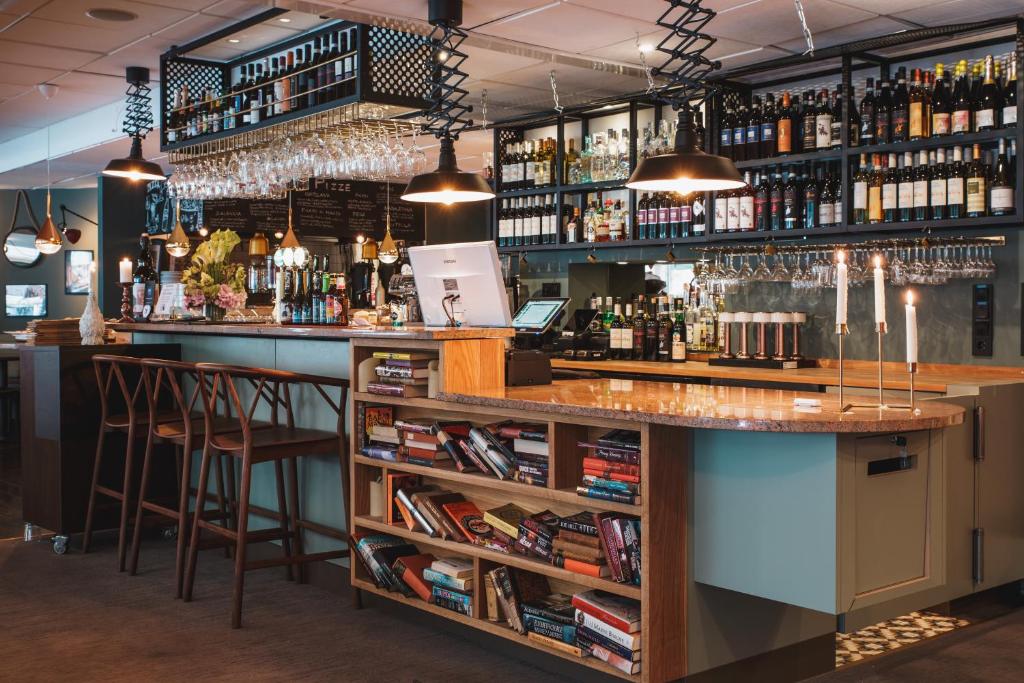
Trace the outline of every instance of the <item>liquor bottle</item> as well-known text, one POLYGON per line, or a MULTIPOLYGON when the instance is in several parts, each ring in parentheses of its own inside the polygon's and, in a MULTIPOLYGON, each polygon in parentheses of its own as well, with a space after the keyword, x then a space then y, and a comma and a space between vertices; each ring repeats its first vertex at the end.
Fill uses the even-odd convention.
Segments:
POLYGON ((776 171, 773 176, 774 180, 771 186, 769 199, 770 205, 770 229, 773 231, 778 231, 783 229, 785 212, 784 207, 784 183, 781 172, 776 171))
POLYGON ((576 243, 580 241, 581 237, 581 231, 582 223, 580 207, 566 207, 571 209, 572 215, 566 223, 565 228, 565 243, 576 243))
POLYGON ((314 297, 312 283, 312 277, 313 273, 311 268, 307 266, 303 271, 304 289, 304 294, 302 304, 302 320, 303 324, 308 325, 312 324, 313 320, 313 309, 314 297))
POLYGON ((835 225, 838 221, 835 215, 835 195, 834 180, 830 168, 825 167, 820 185, 818 201, 818 210, 819 222, 822 227, 829 227, 835 225))
POLYGON ((898 220, 902 222, 913 220, 914 204, 914 188, 913 165, 913 156, 912 152, 905 152, 901 161, 901 165, 898 186, 898 220))
POLYGON ((691 232, 693 236, 701 236, 706 234, 707 208, 706 203, 706 193, 698 192, 693 194, 692 200, 690 204, 691 209, 692 225, 691 232))
POLYGON ((509 230, 508 207, 509 199, 503 199, 500 207, 498 211, 498 247, 504 247, 509 246, 508 239, 509 230))
POLYGON ((667 362, 672 360, 673 335, 674 329, 674 321, 669 306, 669 299, 666 295, 660 298, 658 325, 658 355, 657 360, 663 362, 667 362))
POLYGON ((621 304, 620 299, 616 298, 614 302, 609 325, 609 345, 608 358, 611 360, 618 360, 623 359, 625 329, 623 324, 621 310, 621 304))
POLYGON ((913 220, 918 221, 928 220, 929 211, 929 181, 928 154, 926 150, 921 150, 918 158, 918 162, 913 175, 914 183, 913 187, 914 205, 913 220))
POLYGON ((987 170, 981 157, 980 144, 974 144, 971 162, 967 165, 966 188, 966 216, 971 217, 984 217, 987 213, 987 170))
POLYGON ((1003 127, 1017 127, 1017 59, 1013 55, 1008 61, 1008 65, 1006 82, 1003 93, 1003 104, 1001 120, 1003 127))
POLYGON ((802 152, 808 152, 816 150, 817 130, 817 109, 813 90, 804 92, 802 115, 802 152))
POLYGON ((950 219, 962 218, 965 214, 966 208, 965 204, 966 188, 966 169, 963 162, 962 148, 956 145, 952 152, 952 162, 947 169, 947 214, 950 219))
POLYGON ((950 134, 951 130, 952 100, 951 95, 946 83, 944 68, 941 63, 936 63, 935 68, 935 85, 932 91, 931 100, 932 111, 931 130, 933 136, 944 136, 950 134))
POLYGON ((648 215, 649 197, 648 193, 643 193, 637 204, 636 220, 637 230, 637 239, 642 240, 648 239, 648 215))
POLYGON ((996 127, 996 120, 997 112, 1001 112, 1002 108, 999 88, 995 84, 993 73, 993 56, 987 55, 984 62, 984 75, 978 97, 975 101, 974 116, 974 130, 979 131, 990 130, 996 127))
POLYGON ((744 176, 745 186, 736 191, 738 195, 738 224, 737 229, 741 232, 749 232, 754 230, 755 224, 755 190, 751 180, 751 175, 748 170, 744 176))
POLYGON ((809 176, 803 186, 803 192, 802 223, 804 228, 814 228, 822 226, 820 212, 820 168, 816 169, 812 163, 809 176))
POLYGON ((154 285, 158 280, 158 274, 154 266, 150 245, 150 240, 148 234, 141 234, 139 242, 140 250, 135 262, 135 266, 133 272, 133 284, 154 285))
POLYGON ((853 189, 853 224, 864 224, 868 222, 868 188, 870 176, 866 154, 861 154, 857 171, 854 176, 853 189))
POLYGON ((735 161, 743 161, 747 159, 746 150, 746 129, 748 118, 748 113, 745 105, 741 104, 734 119, 732 131, 733 135, 732 148, 732 156, 735 161))
POLYGON ((858 147, 860 123, 859 114, 849 101, 844 100, 842 85, 839 84, 835 92, 832 106, 833 116, 831 127, 831 149, 838 150, 842 149, 842 109, 844 101, 847 102, 848 126, 850 137, 850 147, 858 147))
POLYGON ((875 144, 887 144, 892 142, 892 136, 891 118, 893 110, 893 99, 889 87, 889 83, 886 79, 880 82, 880 92, 876 100, 875 109, 875 144))
MULTIPOLYGON (((627 229, 624 210, 621 199, 616 199, 612 207, 609 223, 609 241, 624 241, 627 237, 627 229)), ((678 230, 678 207, 672 207, 677 221, 673 226, 673 230, 678 230)))
POLYGON ((882 189, 884 176, 881 164, 881 156, 875 153, 872 157, 872 170, 870 173, 868 183, 868 223, 875 224, 881 223, 883 219, 882 196, 882 189))
POLYGON ((292 269, 288 268, 278 275, 283 278, 282 296, 278 302, 278 319, 281 324, 290 324, 293 320, 293 303, 294 299, 293 294, 293 279, 294 273, 292 269))
POLYGON ((693 232, 693 193, 686 195, 679 195, 677 201, 679 205, 679 230, 678 237, 689 237, 693 232))
POLYGON ((557 234, 559 229, 558 220, 558 211, 555 199, 555 195, 549 195, 546 210, 546 244, 555 244, 557 241, 557 234))
POLYGON ((909 94, 908 133, 910 140, 918 140, 929 136, 928 131, 929 121, 926 112, 927 107, 926 94, 922 84, 922 70, 916 67, 912 72, 912 80, 909 94))
POLYGON ((930 219, 935 220, 944 220, 947 216, 947 178, 944 149, 940 148, 929 152, 929 185, 930 219))
POLYGON ((346 283, 345 276, 339 272, 336 279, 336 285, 337 291, 335 305, 335 312, 336 324, 339 326, 348 326, 349 322, 350 302, 346 290, 346 283))
POLYGON ((871 145, 875 143, 876 111, 876 102, 874 92, 874 79, 869 77, 866 81, 866 87, 865 94, 859 105, 859 110, 861 123, 860 128, 860 140, 862 145, 871 145))
POLYGON ((734 158, 732 146, 733 140, 733 130, 735 123, 735 115, 732 108, 728 107, 721 121, 719 141, 719 154, 730 159, 734 158))
POLYGON ((897 85, 894 91, 892 100, 891 137, 892 142, 903 142, 908 139, 909 97, 906 81, 906 75, 905 68, 901 67, 897 72, 897 85))
POLYGON ((781 155, 793 153, 794 149, 794 136, 795 128, 794 113, 791 106, 791 98, 790 94, 787 90, 783 95, 776 122, 777 142, 776 154, 781 155))
POLYGON ((335 281, 335 275, 329 272, 325 272, 322 281, 322 295, 324 303, 323 324, 332 326, 337 324, 337 289, 335 281))
POLYGON ((644 313, 644 296, 639 294, 635 310, 635 314, 631 322, 632 328, 632 343, 631 360, 643 360, 645 356, 646 324, 644 313))
POLYGON ((762 114, 761 101, 759 96, 754 96, 751 110, 746 120, 745 147, 745 159, 756 159, 760 157, 760 137, 762 122, 762 114))
POLYGON ((896 220, 896 216, 898 197, 897 187, 898 185, 896 171, 896 155, 891 153, 888 157, 882 156, 883 161, 886 161, 884 170, 882 176, 882 223, 891 223, 896 220))
POLYGON ((1014 186, 1006 152, 1006 140, 1001 138, 998 144, 998 154, 992 175, 990 212, 994 217, 1014 214, 1014 186))
POLYGON ((754 230, 762 232, 768 230, 770 219, 770 195, 771 193, 767 173, 760 173, 756 183, 756 187, 754 201, 754 230))
POLYGON ((686 362, 686 350, 687 340, 686 335, 685 312, 682 299, 676 299, 671 332, 671 348, 670 359, 674 362, 686 362))
POLYGON ((783 221, 782 230, 791 230, 800 228, 800 217, 802 210, 802 200, 801 193, 796 174, 790 168, 783 190, 783 221))
POLYGON ((766 95, 764 108, 761 115, 761 127, 759 135, 759 150, 756 158, 773 157, 776 153, 776 133, 777 117, 774 94, 769 93, 766 95))
POLYGON ((660 328, 657 312, 657 305, 656 300, 653 296, 648 304, 647 314, 645 318, 644 360, 651 361, 658 361, 658 336, 660 328))
POLYGON ((968 81, 966 60, 961 60, 957 66, 957 72, 953 95, 951 122, 951 133, 956 134, 962 134, 971 132, 972 114, 972 104, 970 96, 970 87, 968 81))
MULTIPOLYGON (((653 227, 649 225, 648 231, 652 239, 667 239, 669 234, 670 214, 670 200, 667 193, 658 193, 653 198, 651 204, 653 208, 656 200, 656 206, 657 232, 653 233, 653 227)), ((650 222, 650 213, 648 219, 650 222)))
POLYGON ((831 148, 832 140, 832 132, 833 112, 830 105, 828 89, 823 89, 818 96, 817 106, 815 112, 815 133, 814 148, 818 150, 823 150, 831 148))
POLYGON ((293 278, 294 284, 292 302, 292 323, 298 325, 303 324, 303 303, 304 299, 303 282, 303 270, 296 267, 293 278))
POLYGON ((726 216, 727 223, 726 226, 726 232, 739 232, 739 226, 740 198, 738 190, 730 190, 726 192, 727 201, 726 216))

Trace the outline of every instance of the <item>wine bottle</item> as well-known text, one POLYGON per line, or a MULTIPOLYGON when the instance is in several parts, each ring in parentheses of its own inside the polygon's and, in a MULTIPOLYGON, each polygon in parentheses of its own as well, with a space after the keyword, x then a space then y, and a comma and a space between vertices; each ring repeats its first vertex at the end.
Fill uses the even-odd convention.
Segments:
POLYGON ((961 60, 957 66, 956 82, 953 95, 951 122, 951 133, 956 134, 963 134, 971 132, 972 106, 971 107, 970 89, 967 79, 967 65, 966 60, 961 60))
POLYGON ((721 123, 719 142, 719 154, 730 159, 734 159, 733 146, 733 130, 735 123, 735 115, 733 109, 729 107, 722 118, 721 123))
POLYGON ((966 190, 966 212, 968 217, 984 217, 987 212, 987 170, 981 157, 980 144, 974 144, 972 154, 972 159, 967 167, 966 190))
POLYGON ((1017 127, 1017 57, 1012 55, 1008 62, 1007 77, 1003 95, 1002 124, 1003 127, 1017 127))
POLYGON ((801 228, 800 219, 802 211, 802 201, 801 192, 796 175, 791 168, 788 173, 788 177, 783 189, 783 230, 792 230, 801 228))
POLYGON ((929 211, 929 181, 928 154, 926 150, 921 150, 918 158, 918 162, 913 174, 914 182, 914 205, 913 220, 918 221, 927 220, 929 211))
POLYGON ((952 109, 950 93, 945 81, 944 66, 938 62, 935 66, 935 85, 932 91, 931 100, 932 105, 931 130, 933 136, 944 136, 951 133, 951 117, 952 109))
POLYGON ((875 144, 887 144, 892 142, 891 133, 891 119, 893 103, 888 81, 883 80, 880 85, 880 92, 875 104, 875 144))
POLYGON ((898 211, 898 178, 897 155, 891 152, 888 156, 888 160, 883 179, 882 192, 882 202, 883 222, 888 223, 896 222, 898 211))
POLYGON ((1006 140, 1001 138, 998 144, 998 152, 992 176, 991 191, 991 202, 990 213, 994 216, 1012 215, 1014 211, 1014 187, 1006 153, 1006 140))
POLYGON ((831 132, 833 118, 833 114, 829 99, 829 93, 827 89, 823 89, 818 96, 818 101, 815 113, 815 133, 814 148, 818 150, 830 149, 832 141, 831 132))
POLYGON ((945 150, 940 148, 929 152, 929 162, 930 170, 929 181, 930 219, 935 220, 944 220, 947 216, 947 183, 945 157, 945 150))
POLYGON ((649 204, 648 193, 643 193, 637 204, 636 218, 637 232, 637 238, 641 240, 648 240, 648 208, 649 204))
POLYGON ((765 99, 765 105, 762 114, 761 128, 759 138, 759 149, 758 158, 770 157, 776 155, 777 131, 777 114, 775 104, 774 94, 768 93, 765 99))
POLYGON ((609 332, 609 349, 608 358, 612 360, 618 360, 623 359, 624 355, 625 330, 622 319, 621 306, 620 299, 616 298, 615 300, 609 332))
POLYGON ((987 55, 984 62, 984 75, 974 111, 974 130, 979 131, 990 130, 996 127, 996 112, 1001 110, 1000 95, 999 88, 996 87, 993 75, 993 56, 987 55))
POLYGON ((903 142, 908 139, 909 107, 909 94, 907 89, 905 68, 901 67, 897 72, 897 85, 894 91, 892 100, 891 137, 892 142, 903 142))
POLYGON ((802 226, 805 228, 812 228, 821 227, 819 207, 820 203, 820 178, 816 177, 816 172, 821 170, 815 168, 812 163, 808 177, 803 184, 802 193, 803 200, 802 215, 802 226))
POLYGON ((817 109, 813 90, 804 93, 802 116, 802 152, 810 152, 816 150, 817 132, 817 109))
POLYGON ((791 94, 787 91, 783 93, 776 123, 777 141, 777 155, 784 155, 793 153, 794 149, 794 133, 795 129, 794 116, 791 105, 791 94))
POLYGON ((963 155, 961 146, 957 146, 952 149, 952 161, 947 170, 947 214, 950 219, 962 218, 965 214, 966 170, 963 161, 963 155))
POLYGON ((739 195, 738 200, 738 231, 743 232, 749 232, 754 230, 755 216, 755 191, 751 181, 752 179, 749 170, 744 176, 745 186, 737 191, 739 195))
POLYGON ((898 221, 903 222, 913 220, 914 196, 913 152, 905 152, 901 160, 899 172, 898 195, 898 221))
POLYGON ((868 223, 875 224, 881 223, 883 219, 882 196, 882 189, 884 178, 884 174, 881 165, 881 156, 875 153, 872 157, 872 170, 870 173, 868 181, 868 223))
POLYGON ((783 230, 785 212, 784 201, 784 181, 781 173, 776 170, 774 174, 774 180, 771 186, 770 195, 770 229, 773 231, 783 230))
POLYGON ((762 173, 757 184, 754 201, 754 229, 757 231, 765 231, 769 229, 770 215, 770 198, 771 192, 768 174, 762 173))
POLYGON ((853 224, 864 224, 868 222, 868 198, 869 192, 868 188, 870 176, 866 154, 861 154, 857 171, 854 177, 853 208, 853 224))
POLYGON ((631 360, 644 360, 645 356, 646 336, 646 323, 644 313, 644 295, 638 295, 635 314, 632 320, 632 343, 631 360))
POLYGON ((820 226, 825 227, 829 227, 837 223, 834 206, 835 202, 835 194, 832 175, 830 169, 826 168, 821 184, 818 210, 820 226))
POLYGON ((917 140, 927 137, 929 123, 926 111, 927 105, 926 94, 922 84, 922 73, 920 68, 914 68, 912 72, 911 88, 909 94, 908 125, 908 135, 910 140, 917 140))
POLYGON ((869 77, 866 81, 866 87, 865 94, 860 103, 859 110, 861 123, 860 128, 860 140, 862 145, 871 145, 875 143, 876 111, 876 103, 874 91, 874 79, 869 77))
POLYGON ((760 135, 762 120, 762 113, 760 97, 754 96, 751 110, 746 120, 745 139, 745 150, 744 155, 746 159, 756 159, 760 157, 760 135))

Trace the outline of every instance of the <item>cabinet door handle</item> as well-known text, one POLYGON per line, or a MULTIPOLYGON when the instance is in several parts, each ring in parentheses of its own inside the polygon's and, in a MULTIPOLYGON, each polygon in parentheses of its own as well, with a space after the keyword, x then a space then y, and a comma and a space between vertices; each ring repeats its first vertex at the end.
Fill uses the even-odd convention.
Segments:
POLYGON ((909 470, 914 468, 915 455, 905 453, 895 457, 880 459, 868 462, 867 473, 868 477, 879 475, 909 470))
POLYGON ((985 407, 979 406, 974 409, 974 456, 976 461, 983 461, 985 458, 985 407))

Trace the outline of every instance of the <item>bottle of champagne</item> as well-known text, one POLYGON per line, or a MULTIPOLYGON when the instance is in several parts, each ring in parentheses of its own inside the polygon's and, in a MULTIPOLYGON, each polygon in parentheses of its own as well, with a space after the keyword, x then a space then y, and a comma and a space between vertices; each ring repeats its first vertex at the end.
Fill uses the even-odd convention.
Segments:
POLYGON ((913 152, 905 152, 901 161, 901 167, 899 172, 898 195, 898 221, 903 222, 913 220, 914 204, 914 187, 913 156, 913 152))
POLYGON ((1001 138, 998 147, 998 154, 992 176, 991 191, 991 202, 990 213, 994 216, 1002 216, 1014 214, 1014 187, 1006 153, 1006 140, 1001 138))
POLYGON ((930 203, 931 207, 930 218, 934 220, 944 220, 947 216, 947 199, 946 195, 947 187, 947 179, 945 157, 945 150, 941 148, 929 152, 930 178, 929 182, 930 190, 930 203))
POLYGON ((953 95, 951 122, 951 131, 955 134, 962 134, 971 132, 972 104, 968 80, 966 60, 961 60, 957 66, 956 82, 953 95))
POLYGON ((1012 55, 1008 62, 1007 77, 1003 95, 1002 124, 1003 127, 1017 127, 1017 59, 1012 55))
POLYGON ((984 217, 987 213, 987 170, 981 157, 980 144, 974 144, 972 154, 972 159, 968 166, 966 184, 966 211, 968 217, 984 217))

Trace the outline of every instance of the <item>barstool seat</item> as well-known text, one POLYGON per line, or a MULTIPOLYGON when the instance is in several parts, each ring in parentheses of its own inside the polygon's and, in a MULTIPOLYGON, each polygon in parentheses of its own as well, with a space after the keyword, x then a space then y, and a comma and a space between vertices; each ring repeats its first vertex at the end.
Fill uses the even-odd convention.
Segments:
MULTIPOLYGON (((283 457, 278 451, 284 447, 294 447, 301 446, 303 454, 316 454, 329 453, 337 449, 338 436, 329 431, 301 428, 291 428, 280 426, 270 426, 254 432, 250 440, 250 445, 253 451, 254 461, 262 462, 268 459, 275 459, 283 457), (274 453, 260 453, 267 449, 274 449, 274 453)), ((243 450, 246 445, 244 435, 237 431, 227 433, 215 434, 210 440, 211 446, 222 452, 234 452, 243 450)))

